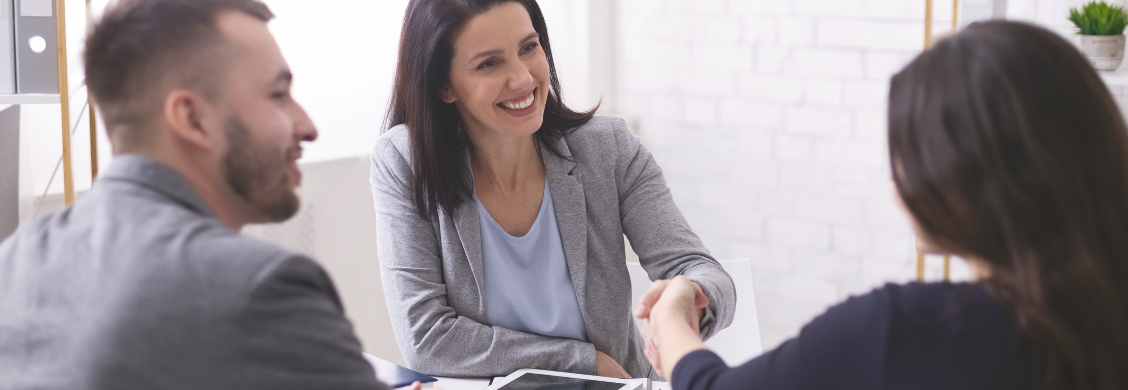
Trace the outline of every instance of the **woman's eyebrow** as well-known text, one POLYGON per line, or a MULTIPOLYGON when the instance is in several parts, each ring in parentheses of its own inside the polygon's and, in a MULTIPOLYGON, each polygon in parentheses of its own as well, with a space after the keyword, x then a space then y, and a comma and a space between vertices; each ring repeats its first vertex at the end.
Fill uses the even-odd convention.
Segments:
POLYGON ((478 54, 471 58, 471 62, 479 58, 491 56, 498 55, 502 54, 505 51, 501 49, 496 49, 487 51, 478 54))
MULTIPOLYGON (((504 50, 500 49, 490 50, 479 53, 471 58, 470 61, 473 61, 479 58, 503 54, 504 50)), ((521 40, 522 43, 526 42, 539 36, 540 35, 536 32, 531 33, 521 40)))

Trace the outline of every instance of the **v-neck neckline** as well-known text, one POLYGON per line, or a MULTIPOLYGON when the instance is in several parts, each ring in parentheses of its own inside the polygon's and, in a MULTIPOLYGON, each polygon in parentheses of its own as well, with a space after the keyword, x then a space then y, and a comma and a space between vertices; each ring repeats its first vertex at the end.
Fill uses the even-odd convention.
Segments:
POLYGON ((550 200, 551 201, 548 181, 546 176, 542 197, 542 203, 538 211, 538 215, 529 229, 523 236, 517 237, 510 234, 501 227, 484 206, 484 205, 475 194, 475 201, 479 208, 480 213, 488 220, 490 225, 502 234, 509 240, 518 242, 526 240, 531 237, 533 232, 542 224, 542 220, 546 218, 547 211, 550 200))

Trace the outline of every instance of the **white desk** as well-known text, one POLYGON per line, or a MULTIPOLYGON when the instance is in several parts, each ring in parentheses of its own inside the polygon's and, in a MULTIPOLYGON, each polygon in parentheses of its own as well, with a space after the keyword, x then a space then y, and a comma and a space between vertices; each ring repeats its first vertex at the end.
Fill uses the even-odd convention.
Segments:
MULTIPOLYGON (((429 384, 429 387, 439 390, 481 390, 489 386, 490 379, 470 378, 462 378, 436 377, 439 381, 429 384)), ((650 390, 671 390, 669 382, 651 381, 651 385, 650 390)))
POLYGON ((439 380, 430 384, 430 387, 440 390, 481 390, 487 387, 490 383, 490 379, 472 378, 473 379, 461 378, 435 377, 439 380))

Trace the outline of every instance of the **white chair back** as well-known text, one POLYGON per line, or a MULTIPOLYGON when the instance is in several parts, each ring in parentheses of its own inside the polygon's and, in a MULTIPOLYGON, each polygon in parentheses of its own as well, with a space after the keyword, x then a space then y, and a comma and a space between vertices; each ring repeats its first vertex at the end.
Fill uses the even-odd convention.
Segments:
MULTIPOLYGON (((733 280, 737 293, 737 302, 734 320, 728 328, 724 329, 705 342, 708 347, 715 352, 730 366, 741 364, 759 355, 763 352, 752 274, 751 263, 749 259, 720 260, 721 265, 733 280)), ((638 262, 627 262, 632 284, 632 309, 652 283, 645 271, 638 262)), ((636 318, 636 322, 641 328, 641 323, 636 318)))

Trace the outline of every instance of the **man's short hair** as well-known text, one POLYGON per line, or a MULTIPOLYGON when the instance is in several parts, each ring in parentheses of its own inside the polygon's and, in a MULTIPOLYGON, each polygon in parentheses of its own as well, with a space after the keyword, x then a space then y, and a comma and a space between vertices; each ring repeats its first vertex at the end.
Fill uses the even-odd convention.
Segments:
POLYGON ((228 11, 241 12, 265 22, 274 16, 267 6, 257 0, 120 0, 108 8, 87 39, 84 56, 86 79, 89 92, 102 113, 111 138, 129 143, 144 143, 150 139, 152 120, 160 115, 167 92, 183 88, 198 92, 207 99, 214 100, 220 96, 220 84, 232 57, 216 22, 217 16, 228 11), (128 133, 115 134, 120 129, 128 133))

